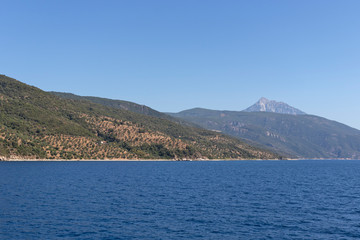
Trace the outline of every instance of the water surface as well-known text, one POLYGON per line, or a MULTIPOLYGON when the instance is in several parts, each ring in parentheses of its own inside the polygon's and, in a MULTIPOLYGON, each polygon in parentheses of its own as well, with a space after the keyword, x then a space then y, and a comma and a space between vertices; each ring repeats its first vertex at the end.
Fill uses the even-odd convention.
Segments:
POLYGON ((360 238, 360 161, 222 161, 218 162, 0 162, 0 239, 6 239, 356 239, 360 238))

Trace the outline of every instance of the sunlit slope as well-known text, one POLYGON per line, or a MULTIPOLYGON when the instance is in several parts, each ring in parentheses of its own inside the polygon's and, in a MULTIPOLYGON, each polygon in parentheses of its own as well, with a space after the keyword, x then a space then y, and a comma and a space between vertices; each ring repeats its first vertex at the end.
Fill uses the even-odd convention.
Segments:
POLYGON ((0 80, 0 156, 8 158, 36 158, 93 159, 116 159, 120 158, 129 159, 197 159, 202 158, 206 159, 227 158, 251 159, 256 158, 277 158, 278 155, 248 145, 236 139, 210 131, 197 128, 188 127, 165 119, 105 106, 88 101, 64 99, 43 91, 35 87, 29 86, 14 79, 1 75, 0 80))

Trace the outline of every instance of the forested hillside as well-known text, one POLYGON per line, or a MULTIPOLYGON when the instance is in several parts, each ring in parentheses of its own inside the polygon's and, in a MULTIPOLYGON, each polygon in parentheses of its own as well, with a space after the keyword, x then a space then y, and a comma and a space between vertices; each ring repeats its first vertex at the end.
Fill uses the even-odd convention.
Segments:
POLYGON ((80 159, 217 159, 232 158, 230 159, 278 158, 279 156, 270 152, 249 145, 236 139, 215 132, 197 128, 185 126, 169 120, 102 105, 88 101, 61 98, 3 75, 0 75, 0 156, 7 158, 80 159))

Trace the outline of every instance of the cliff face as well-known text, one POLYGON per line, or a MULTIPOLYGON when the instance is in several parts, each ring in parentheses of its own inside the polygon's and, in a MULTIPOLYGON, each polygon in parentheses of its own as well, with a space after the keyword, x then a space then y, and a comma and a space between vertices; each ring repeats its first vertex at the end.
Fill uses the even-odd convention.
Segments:
POLYGON ((202 158, 206 159, 223 158, 243 159, 262 158, 277 158, 278 155, 248 145, 243 142, 221 134, 198 128, 190 127, 162 118, 151 116, 103 105, 86 100, 64 99, 8 77, 0 75, 0 155, 7 158, 52 159, 183 159, 193 159, 202 158))

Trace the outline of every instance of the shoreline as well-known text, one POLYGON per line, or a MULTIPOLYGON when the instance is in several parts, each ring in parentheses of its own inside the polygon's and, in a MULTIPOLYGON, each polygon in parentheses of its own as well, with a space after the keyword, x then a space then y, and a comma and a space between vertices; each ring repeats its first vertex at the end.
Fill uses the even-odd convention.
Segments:
POLYGON ((332 159, 324 158, 317 158, 311 159, 307 158, 291 159, 180 159, 125 159, 33 159, 13 158, 15 159, 0 158, 0 162, 172 162, 185 161, 183 162, 190 161, 198 161, 196 162, 203 161, 258 161, 294 161, 315 160, 319 161, 324 160, 360 160, 360 159, 337 158, 330 158, 332 159))

